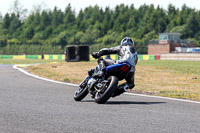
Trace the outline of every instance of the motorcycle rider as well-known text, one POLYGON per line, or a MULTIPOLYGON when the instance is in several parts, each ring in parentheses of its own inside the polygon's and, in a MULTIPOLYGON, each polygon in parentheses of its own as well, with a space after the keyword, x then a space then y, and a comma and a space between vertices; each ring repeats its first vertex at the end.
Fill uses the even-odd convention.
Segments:
MULTIPOLYGON (((119 62, 123 62, 126 61, 132 65, 132 67, 126 78, 125 77, 126 82, 120 85, 119 86, 117 90, 113 95, 112 97, 118 96, 119 95, 127 91, 127 89, 131 89, 134 88, 135 84, 134 83, 135 70, 135 66, 137 63, 138 58, 137 53, 134 47, 134 42, 131 38, 127 37, 126 37, 122 39, 121 42, 120 46, 115 47, 111 48, 104 48, 102 49, 98 52, 93 52, 92 56, 95 58, 99 58, 100 56, 112 54, 118 54, 119 56, 119 60, 117 61, 115 61, 111 59, 103 59, 102 61, 98 62, 101 70, 97 75, 93 75, 94 76, 101 76, 104 74, 102 70, 107 66, 112 65, 119 62)), ((87 73, 91 76, 95 70, 96 69, 92 69, 87 73)))

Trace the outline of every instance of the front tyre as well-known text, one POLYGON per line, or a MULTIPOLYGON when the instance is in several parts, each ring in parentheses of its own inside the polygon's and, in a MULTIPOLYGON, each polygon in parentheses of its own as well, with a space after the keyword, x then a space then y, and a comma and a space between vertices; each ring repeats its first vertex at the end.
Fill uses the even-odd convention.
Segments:
POLYGON ((99 104, 102 104, 106 102, 112 95, 116 90, 118 85, 118 78, 114 76, 110 76, 107 80, 110 82, 104 84, 104 88, 100 91, 96 93, 95 98, 95 102, 99 104))
POLYGON ((74 97, 75 102, 76 101, 81 101, 84 97, 85 99, 85 97, 89 92, 88 91, 87 84, 89 77, 89 76, 85 78, 79 86, 78 90, 75 92, 74 97))

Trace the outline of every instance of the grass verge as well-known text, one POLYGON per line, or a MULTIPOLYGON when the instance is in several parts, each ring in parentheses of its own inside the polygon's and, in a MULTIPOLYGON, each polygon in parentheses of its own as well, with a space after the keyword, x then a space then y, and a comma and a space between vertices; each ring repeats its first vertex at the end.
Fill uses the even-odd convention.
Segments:
MULTIPOLYGON (((135 82, 136 86, 131 92, 144 94, 161 96, 177 98, 188 99, 193 100, 200 101, 200 62, 184 61, 139 61, 136 67, 135 82)), ((50 63, 31 66, 26 69, 32 73, 38 75, 51 79, 66 82, 74 83, 78 84, 84 79, 87 74, 88 70, 96 66, 96 62, 60 62, 58 63, 50 63)))

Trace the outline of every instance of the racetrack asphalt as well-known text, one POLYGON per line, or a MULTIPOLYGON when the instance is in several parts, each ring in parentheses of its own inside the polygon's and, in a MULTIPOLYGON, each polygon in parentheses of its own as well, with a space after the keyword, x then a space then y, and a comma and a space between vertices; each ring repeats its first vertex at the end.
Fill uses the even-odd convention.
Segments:
POLYGON ((83 101, 79 102, 74 101, 73 96, 77 87, 53 83, 28 76, 17 70, 12 68, 12 65, 0 65, 0 133, 192 133, 200 133, 200 104, 194 103, 147 97, 124 95, 115 98, 111 98, 106 104, 96 104, 88 95, 83 101))

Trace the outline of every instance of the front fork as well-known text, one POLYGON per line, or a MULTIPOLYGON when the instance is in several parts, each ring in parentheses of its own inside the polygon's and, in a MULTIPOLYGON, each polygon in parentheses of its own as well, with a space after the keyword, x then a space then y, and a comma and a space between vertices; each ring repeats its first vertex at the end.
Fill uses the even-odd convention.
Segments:
POLYGON ((79 88, 85 87, 86 86, 88 81, 90 77, 88 74, 85 79, 79 84, 79 88))
POLYGON ((98 65, 93 69, 95 73, 99 73, 97 72, 101 71, 106 67, 104 62, 103 58, 99 58, 101 59, 98 59, 97 63, 98 61, 98 65))

